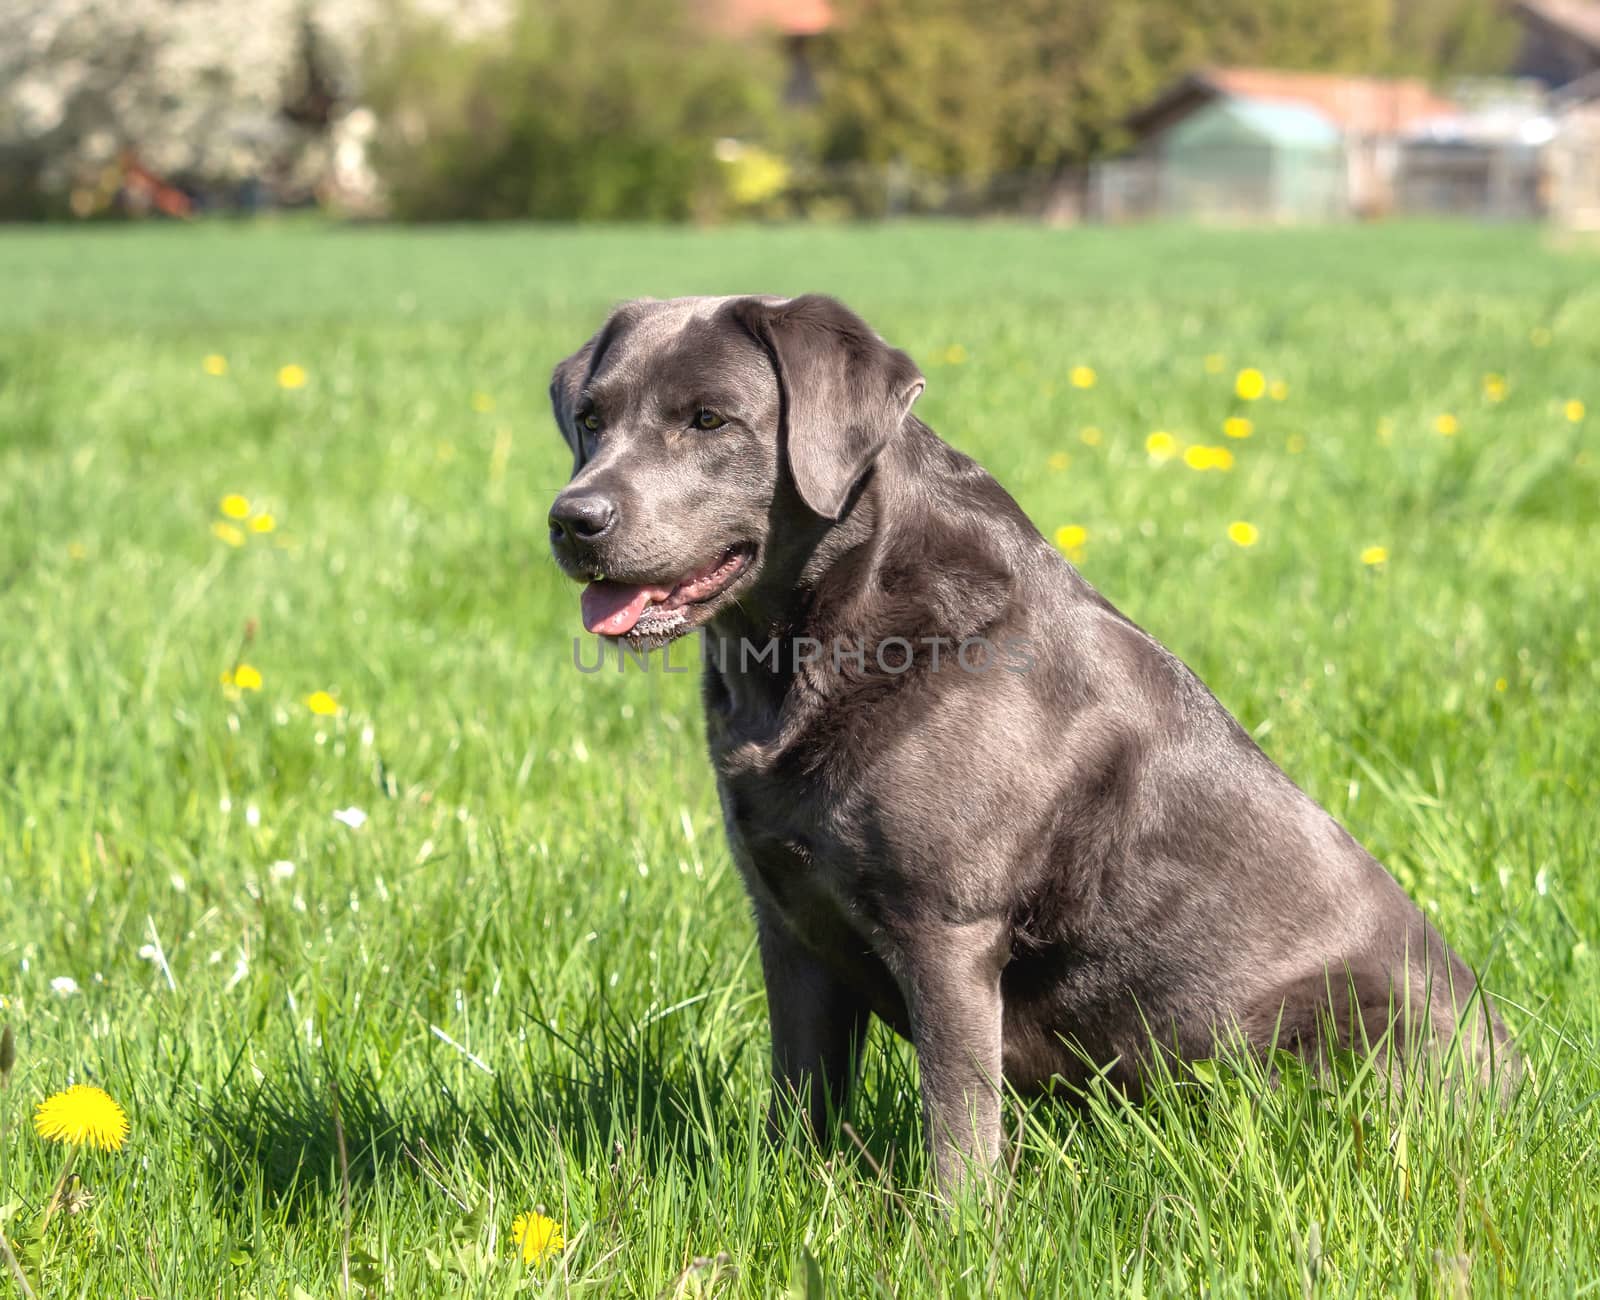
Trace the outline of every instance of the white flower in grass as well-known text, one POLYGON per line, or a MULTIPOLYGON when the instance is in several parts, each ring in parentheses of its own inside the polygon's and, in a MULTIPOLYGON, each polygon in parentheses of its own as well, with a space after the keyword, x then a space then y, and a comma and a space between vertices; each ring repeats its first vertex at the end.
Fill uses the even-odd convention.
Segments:
POLYGON ((269 870, 273 879, 282 881, 292 878, 295 874, 297 869, 294 862, 287 860, 278 860, 271 864, 269 870))
POLYGON ((60 976, 51 979, 51 987, 54 992, 63 997, 69 997, 78 993, 80 989, 76 980, 69 976, 60 976))
POLYGON ((352 829, 359 829, 364 825, 368 818, 367 814, 360 808, 353 806, 347 808, 336 810, 332 815, 335 820, 352 829))
POLYGON ((236 960, 233 972, 225 987, 225 992, 230 992, 249 975, 249 964, 242 952, 236 960))

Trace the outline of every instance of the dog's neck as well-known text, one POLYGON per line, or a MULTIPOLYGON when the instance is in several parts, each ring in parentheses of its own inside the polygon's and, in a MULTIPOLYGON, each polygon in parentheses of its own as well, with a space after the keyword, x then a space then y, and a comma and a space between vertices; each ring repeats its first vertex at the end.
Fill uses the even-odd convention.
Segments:
POLYGON ((870 474, 843 519, 837 522, 817 519, 812 527, 775 543, 766 556, 761 581, 708 624, 704 634, 705 668, 721 682, 734 712, 748 716, 777 715, 796 679, 796 647, 821 638, 819 624, 840 585, 845 565, 869 574, 888 534, 883 506, 870 474))
MULTIPOLYGON (((816 701, 836 697, 862 676, 847 672, 858 649, 868 656, 867 676, 878 647, 892 638, 919 644, 932 637, 956 643, 998 618, 1011 585, 1009 561, 990 536, 963 523, 971 512, 949 507, 974 495, 981 497, 984 523, 997 526, 997 502, 1007 505, 1028 535, 1038 536, 997 482, 912 417, 862 483, 841 521, 816 520, 813 528, 773 542, 759 582, 706 627, 704 646, 708 698, 724 700, 729 711, 750 718, 777 718, 798 693, 816 701), (820 647, 809 669, 799 662, 812 647, 820 647), (918 482, 918 492, 904 491, 907 482, 918 482)), ((908 673, 894 681, 908 683, 918 675, 908 673)))

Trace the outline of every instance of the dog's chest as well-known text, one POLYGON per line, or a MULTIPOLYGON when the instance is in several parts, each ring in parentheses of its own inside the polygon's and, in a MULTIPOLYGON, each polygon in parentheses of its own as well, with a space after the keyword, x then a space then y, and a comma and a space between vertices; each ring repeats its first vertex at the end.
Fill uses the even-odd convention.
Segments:
POLYGON ((875 928, 871 871, 857 833, 860 824, 871 822, 859 809, 839 810, 819 788, 820 784, 798 776, 745 772, 719 775, 719 790, 731 846, 748 888, 758 904, 777 912, 797 933, 815 946, 837 943, 856 948, 871 944, 875 928))
POLYGON ((707 732, 730 847, 751 898, 764 918, 782 923, 793 936, 852 985, 891 1025, 903 1023, 902 1003, 885 961, 884 906, 904 892, 895 888, 894 857, 873 788, 849 747, 838 744, 829 718, 813 714, 800 724, 776 707, 769 710, 743 702, 743 708, 708 691, 707 732))
POLYGON ((862 1004, 902 1035, 910 1032, 905 1000, 893 974, 884 935, 876 922, 875 894, 862 886, 865 873, 858 856, 818 823, 805 824, 777 808, 766 808, 764 817, 735 795, 727 781, 719 781, 731 850, 759 914, 770 924, 777 923, 853 991, 862 1004))
POLYGON ((719 792, 730 840, 748 874, 786 911, 831 900, 837 906, 849 893, 843 847, 829 826, 834 820, 824 802, 813 795, 808 782, 777 779, 765 773, 719 774, 719 792))

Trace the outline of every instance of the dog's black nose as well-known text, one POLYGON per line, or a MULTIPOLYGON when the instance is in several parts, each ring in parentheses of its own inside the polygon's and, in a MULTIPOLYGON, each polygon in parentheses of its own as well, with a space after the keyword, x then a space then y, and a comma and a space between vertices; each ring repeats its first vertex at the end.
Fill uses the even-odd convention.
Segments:
POLYGON ((597 495, 582 495, 573 497, 562 496, 557 499, 549 516, 549 523, 553 537, 561 533, 575 542, 592 543, 607 533, 616 521, 616 508, 609 498, 597 495))

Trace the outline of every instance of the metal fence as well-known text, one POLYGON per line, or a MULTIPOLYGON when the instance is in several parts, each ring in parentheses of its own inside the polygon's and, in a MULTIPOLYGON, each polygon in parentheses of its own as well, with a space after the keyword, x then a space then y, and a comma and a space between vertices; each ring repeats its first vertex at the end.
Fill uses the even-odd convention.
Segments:
POLYGON ((1600 228, 1600 118, 1589 135, 1561 138, 1540 148, 1519 144, 1469 145, 1420 142, 1398 145, 1382 174, 1364 177, 1367 198, 1357 204, 1346 159, 1188 155, 1181 164, 1150 157, 1112 159, 1050 172, 1012 173, 982 180, 933 176, 905 167, 857 165, 814 169, 792 175, 774 215, 876 219, 908 215, 1005 216, 1060 222, 1124 223, 1151 220, 1188 220, 1226 224, 1312 224, 1378 216, 1445 216, 1494 221, 1547 219, 1584 228, 1600 228))
POLYGON ((1181 163, 1145 158, 1107 160, 1090 166, 1084 215, 1089 220, 1113 223, 1160 218, 1223 223, 1285 223, 1333 221, 1351 215, 1344 169, 1333 160, 1298 158, 1263 160, 1247 155, 1211 150, 1186 156, 1181 163))
POLYGON ((1569 228, 1588 231, 1600 230, 1600 105, 1592 105, 1576 111, 1568 118, 1562 131, 1548 149, 1544 162, 1544 197, 1548 212, 1554 220, 1569 228))
POLYGON ((1481 145, 1453 143, 1419 142, 1405 145, 1396 178, 1396 209, 1411 215, 1468 215, 1497 220, 1541 218, 1545 213, 1541 152, 1529 146, 1512 144, 1481 145))
POLYGON ((1046 220, 1076 220, 1084 214, 1084 192, 1089 172, 1082 166, 1043 171, 1009 172, 983 178, 934 175, 902 164, 842 164, 795 168, 777 201, 784 215, 817 218, 846 217, 874 219, 921 215, 960 217, 1007 215, 1046 220))

